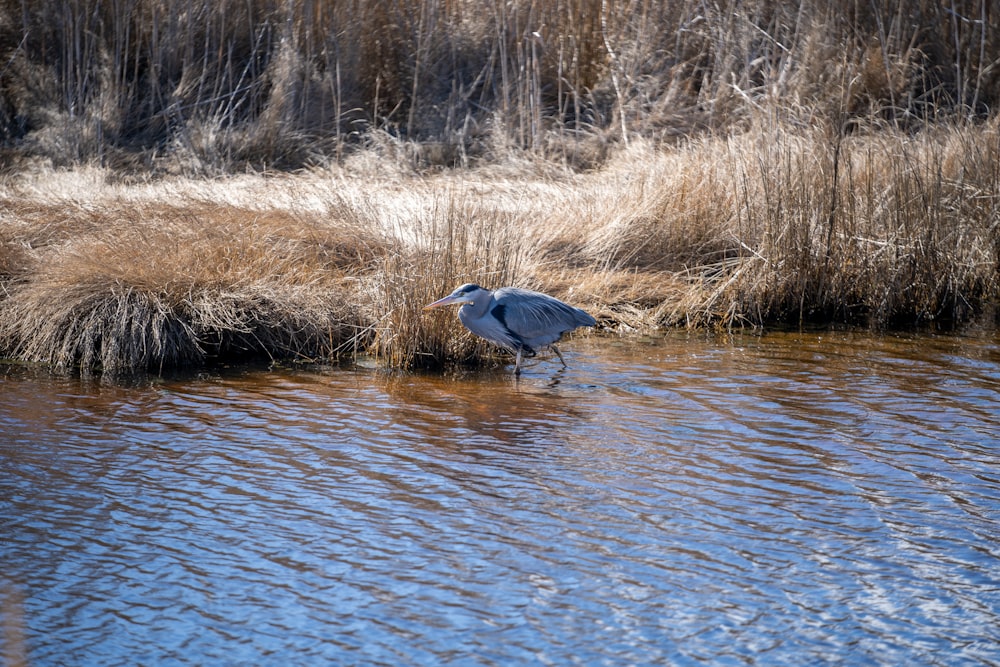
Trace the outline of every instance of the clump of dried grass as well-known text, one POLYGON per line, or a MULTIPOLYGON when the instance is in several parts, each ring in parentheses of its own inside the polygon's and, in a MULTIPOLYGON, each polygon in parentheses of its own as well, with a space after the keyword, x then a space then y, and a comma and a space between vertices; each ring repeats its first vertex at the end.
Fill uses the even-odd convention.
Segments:
POLYGON ((43 277, 30 288, 16 291, 3 304, 3 325, 0 329, 0 340, 17 358, 49 364, 55 368, 101 369, 111 374, 143 369, 157 369, 202 361, 205 354, 192 327, 171 312, 157 295, 118 286, 111 287, 101 282, 75 282, 67 284, 58 278, 47 280, 43 277))
POLYGON ((996 216, 1000 183, 1000 140, 995 128, 946 128, 915 136, 887 131, 847 135, 821 130, 794 133, 770 132, 766 144, 744 143, 738 176, 745 202, 737 228, 742 248, 737 278, 727 285, 726 299, 755 323, 774 321, 844 321, 879 326, 964 321, 998 295, 996 216))
POLYGON ((467 198, 444 191, 424 214, 404 221, 397 230, 397 242, 368 280, 367 293, 375 320, 372 351, 390 366, 399 368, 436 367, 447 361, 471 362, 484 360, 496 353, 493 348, 464 330, 453 311, 423 312, 423 306, 447 294, 462 283, 473 282, 492 289, 514 284, 528 285, 533 256, 530 223, 512 214, 481 206, 467 198))
POLYGON ((118 373, 198 362, 213 356, 228 357, 246 354, 303 357, 333 357, 364 342, 368 329, 360 319, 353 291, 358 287, 349 270, 371 263, 374 244, 346 228, 320 226, 285 215, 252 215, 240 210, 195 208, 183 214, 170 210, 116 211, 103 231, 54 244, 38 252, 34 270, 9 286, 7 298, 0 301, 0 342, 17 357, 66 368, 75 367, 118 373))

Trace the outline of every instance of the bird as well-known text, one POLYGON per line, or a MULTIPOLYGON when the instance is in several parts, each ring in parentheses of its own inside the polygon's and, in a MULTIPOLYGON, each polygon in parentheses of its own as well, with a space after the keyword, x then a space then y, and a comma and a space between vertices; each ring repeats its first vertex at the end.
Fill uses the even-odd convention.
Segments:
POLYGON ((455 304, 462 304, 458 314, 463 325, 473 333, 515 354, 515 375, 520 375, 522 357, 533 357, 540 348, 549 347, 556 353, 565 368, 567 365, 561 353, 555 345, 565 333, 580 327, 596 325, 596 321, 590 314, 543 293, 514 287, 505 287, 492 291, 471 282, 457 288, 449 295, 425 306, 424 310, 455 304))

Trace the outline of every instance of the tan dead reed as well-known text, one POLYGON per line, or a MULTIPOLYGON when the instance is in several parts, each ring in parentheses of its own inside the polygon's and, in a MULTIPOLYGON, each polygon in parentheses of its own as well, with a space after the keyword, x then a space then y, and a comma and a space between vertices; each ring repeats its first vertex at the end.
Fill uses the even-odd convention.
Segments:
POLYGON ((357 0, 349 3, 324 0, 7 0, 0 6, 0 137, 13 156, 40 156, 59 166, 95 161, 119 169, 214 175, 233 171, 299 168, 332 163, 361 146, 401 147, 414 166, 467 165, 524 151, 583 168, 599 167, 617 145, 639 140, 670 140, 706 130, 744 129, 761 111, 802 127, 827 122, 865 125, 873 119, 905 130, 949 118, 983 118, 1000 103, 998 7, 992 0, 845 2, 838 0, 560 0, 357 0))
POLYGON ((423 217, 409 221, 393 251, 386 255, 369 281, 369 294, 377 319, 373 352, 394 367, 440 366, 443 360, 480 361, 491 353, 491 347, 469 334, 458 322, 455 311, 424 313, 423 307, 447 294, 462 283, 475 282, 493 289, 511 284, 530 285, 535 232, 532 222, 517 214, 484 207, 469 198, 446 190, 423 217))

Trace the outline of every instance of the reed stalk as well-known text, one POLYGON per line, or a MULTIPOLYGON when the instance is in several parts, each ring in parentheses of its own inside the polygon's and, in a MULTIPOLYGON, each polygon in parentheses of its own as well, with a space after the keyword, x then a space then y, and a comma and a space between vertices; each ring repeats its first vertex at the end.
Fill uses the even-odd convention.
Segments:
POLYGON ((565 0, 560 2, 491 0, 485 3, 462 0, 221 0, 2 0, 0 12, 0 142, 17 153, 67 166, 94 161, 116 168, 214 175, 249 169, 291 169, 325 164, 364 144, 373 131, 414 143, 422 166, 450 166, 470 159, 492 161, 511 151, 525 151, 591 168, 607 142, 628 144, 632 137, 665 140, 699 131, 744 128, 759 112, 800 125, 834 122, 860 127, 874 119, 902 130, 951 119, 983 119, 1000 103, 1000 33, 987 29, 999 19, 990 0, 949 3, 903 0, 877 3, 783 0, 700 2, 565 0))

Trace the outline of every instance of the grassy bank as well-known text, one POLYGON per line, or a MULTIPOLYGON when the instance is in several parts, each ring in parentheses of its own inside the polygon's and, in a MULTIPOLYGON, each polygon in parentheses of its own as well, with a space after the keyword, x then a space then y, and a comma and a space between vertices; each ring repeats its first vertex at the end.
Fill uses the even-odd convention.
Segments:
POLYGON ((913 133, 891 131, 845 134, 767 126, 733 136, 697 139, 668 149, 634 141, 595 172, 579 173, 539 160, 433 174, 387 173, 379 157, 293 175, 247 175, 215 180, 172 178, 125 184, 101 168, 26 173, 6 178, 0 191, 0 354, 56 366, 129 371, 249 354, 313 359, 372 353, 394 368, 480 360, 491 351, 463 331, 452 313, 422 313, 420 308, 465 281, 543 289, 591 311, 606 329, 643 332, 664 326, 720 326, 845 322, 879 327, 964 323, 979 317, 995 324, 1000 283, 1000 128, 994 123, 913 133))
POLYGON ((275 0, 0 0, 0 355, 62 367, 124 372, 250 355, 326 359, 372 353, 389 366, 404 368, 483 359, 491 350, 464 333, 452 314, 424 314, 419 308, 463 282, 531 287, 553 293, 593 312, 605 328, 630 331, 677 325, 722 327, 841 322, 879 327, 996 322, 1000 258, 1000 36, 995 4, 989 0, 853 2, 826 0, 653 1, 275 0))

